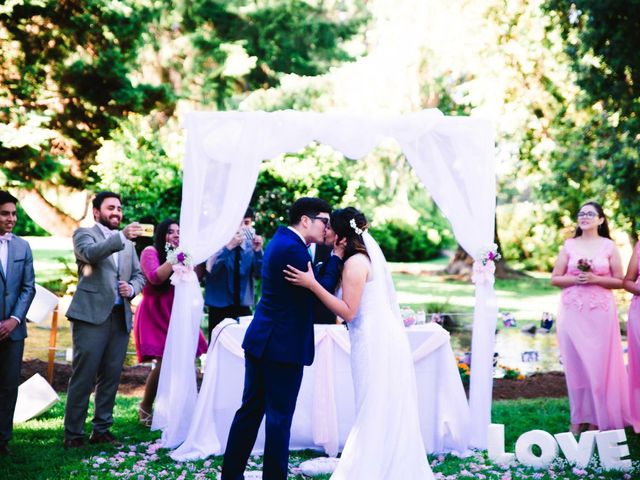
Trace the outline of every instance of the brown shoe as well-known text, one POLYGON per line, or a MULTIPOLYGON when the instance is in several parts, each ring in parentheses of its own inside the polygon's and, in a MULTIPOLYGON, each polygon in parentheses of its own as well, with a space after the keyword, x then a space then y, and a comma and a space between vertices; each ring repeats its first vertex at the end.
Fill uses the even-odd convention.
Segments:
POLYGON ((74 439, 65 438, 63 442, 63 445, 65 449, 71 449, 80 448, 84 447, 85 443, 84 438, 72 438, 74 439))
POLYGON ((0 444, 0 457, 2 456, 6 456, 10 455, 10 451, 7 443, 2 443, 4 444, 0 444))
POLYGON ((121 445, 116 438, 111 432, 107 430, 107 431, 102 433, 98 433, 94 431, 91 435, 89 439, 89 443, 93 444, 97 444, 108 443, 115 445, 121 445))

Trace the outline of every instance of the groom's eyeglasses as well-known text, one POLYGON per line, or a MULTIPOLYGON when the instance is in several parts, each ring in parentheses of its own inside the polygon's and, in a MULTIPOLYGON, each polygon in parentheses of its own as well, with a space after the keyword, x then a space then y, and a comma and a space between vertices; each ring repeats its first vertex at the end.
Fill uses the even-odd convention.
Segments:
POLYGON ((326 226, 327 226, 329 222, 329 218, 325 217, 312 216, 308 217, 313 220, 319 220, 326 226))

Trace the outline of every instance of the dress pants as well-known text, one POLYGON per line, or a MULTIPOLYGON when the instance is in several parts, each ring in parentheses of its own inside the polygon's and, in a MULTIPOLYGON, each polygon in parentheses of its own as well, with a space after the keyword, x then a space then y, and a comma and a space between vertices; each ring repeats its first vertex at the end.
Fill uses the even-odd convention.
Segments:
POLYGON ((20 380, 21 365, 24 347, 24 340, 14 341, 10 339, 0 341, 0 446, 8 443, 12 436, 14 414, 20 380))
POLYGON ((84 424, 86 419, 90 394, 95 386, 95 411, 93 421, 93 431, 99 434, 106 432, 114 422, 112 414, 124 360, 126 355, 129 339, 122 305, 116 305, 105 322, 98 325, 72 319, 73 357, 73 370, 69 383, 64 422, 65 439, 83 438, 84 434, 84 424))
POLYGON ((222 468, 222 480, 241 480, 256 439, 262 419, 266 414, 263 470, 263 480, 286 480, 288 471, 290 429, 303 374, 303 365, 277 362, 257 358, 245 352, 245 379, 242 403, 233 420, 228 437, 222 468))

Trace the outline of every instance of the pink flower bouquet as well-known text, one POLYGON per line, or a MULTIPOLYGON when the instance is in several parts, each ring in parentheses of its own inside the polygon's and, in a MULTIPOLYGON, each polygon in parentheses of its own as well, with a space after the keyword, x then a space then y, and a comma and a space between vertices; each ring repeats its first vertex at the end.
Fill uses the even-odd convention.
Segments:
POLYGON ((592 261, 585 258, 580 258, 577 263, 577 267, 580 271, 585 272, 590 272, 592 268, 592 261))

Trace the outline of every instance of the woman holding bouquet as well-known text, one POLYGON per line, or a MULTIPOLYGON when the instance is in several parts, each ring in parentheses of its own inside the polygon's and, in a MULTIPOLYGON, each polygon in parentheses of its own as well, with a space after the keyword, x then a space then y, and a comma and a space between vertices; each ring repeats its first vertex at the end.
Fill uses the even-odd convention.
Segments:
MULTIPOLYGON (((138 362, 148 362, 155 361, 156 365, 147 378, 144 395, 138 411, 140 422, 147 426, 151 426, 153 403, 155 399, 166 338, 169 325, 174 295, 174 286, 170 283, 170 278, 173 272, 172 264, 167 259, 167 251, 179 246, 179 226, 177 221, 170 218, 161 221, 156 229, 153 246, 149 246, 142 251, 140 258, 141 269, 147 281, 144 287, 142 300, 136 310, 134 321, 134 336, 138 362)), ((197 356, 207 351, 207 346, 204 336, 200 333, 197 356)))
POLYGON ((574 238, 568 239, 560 251, 552 273, 552 284, 562 289, 557 328, 558 339, 568 391, 571 415, 571 432, 576 434, 587 429, 611 430, 621 428, 631 423, 628 396, 628 379, 623 359, 617 310, 614 296, 611 290, 622 287, 623 270, 619 253, 610 236, 607 220, 601 206, 595 202, 587 202, 580 209, 577 216, 578 224, 574 238))
POLYGON ((636 432, 640 432, 640 242, 637 242, 629 263, 623 285, 626 290, 634 295, 631 302, 628 315, 627 331, 628 347, 628 364, 629 386, 630 404, 631 414, 634 420, 634 428, 636 432))

